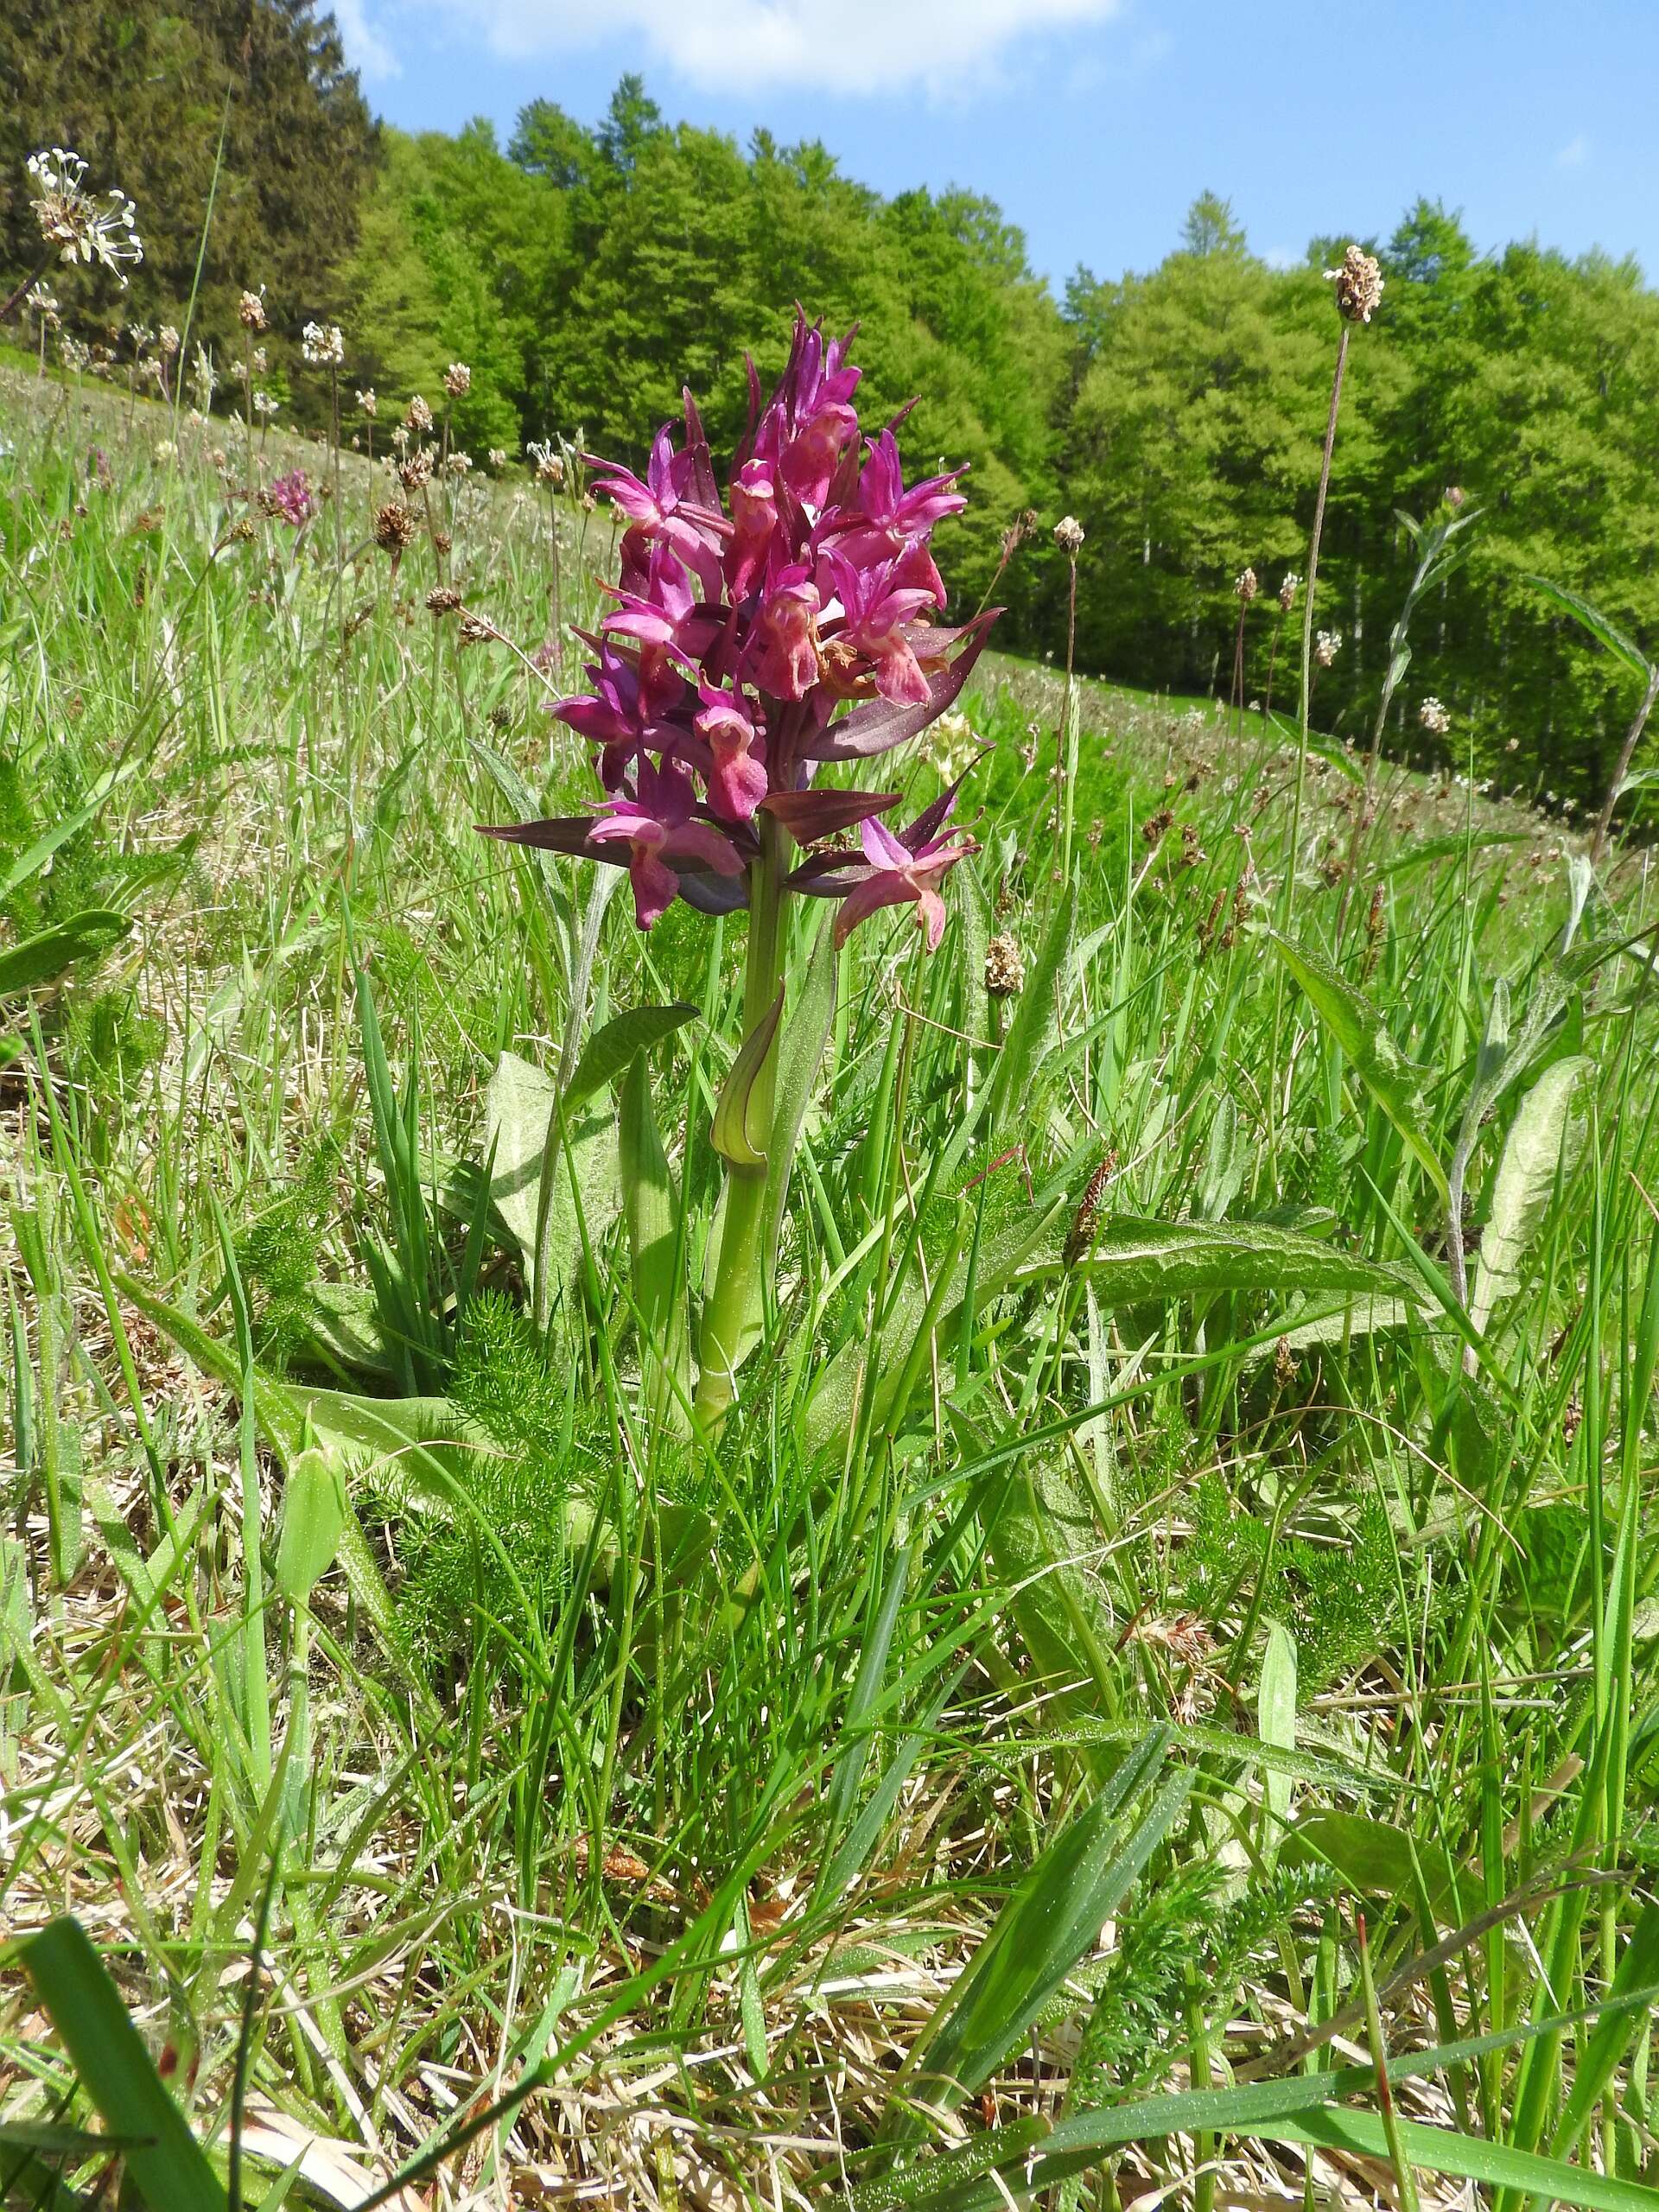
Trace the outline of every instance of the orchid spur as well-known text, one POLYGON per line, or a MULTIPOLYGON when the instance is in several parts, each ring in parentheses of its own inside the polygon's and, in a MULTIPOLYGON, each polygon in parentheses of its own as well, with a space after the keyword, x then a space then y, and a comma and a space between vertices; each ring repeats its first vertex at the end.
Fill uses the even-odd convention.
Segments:
MULTIPOLYGON (((741 1075, 759 1128, 770 1127, 784 980, 785 907, 794 893, 838 900, 834 944, 884 907, 913 904, 926 949, 937 950, 945 925, 943 880, 976 846, 963 829, 947 829, 955 787, 907 830, 895 832, 882 820, 899 794, 832 788, 816 780, 825 766, 871 761, 915 738, 956 702, 982 649, 995 609, 957 627, 939 621, 946 592, 929 543, 935 526, 965 506, 955 471, 905 486, 894 422, 866 437, 854 403, 861 372, 848 359, 852 339, 830 340, 798 312, 786 368, 768 397, 751 361, 749 419, 721 492, 696 406, 685 394, 682 432, 661 428, 643 475, 585 456, 625 523, 611 607, 591 634, 588 689, 554 705, 557 718, 594 748, 603 799, 596 814, 490 828, 491 836, 629 868, 638 925, 649 930, 676 898, 709 914, 749 909, 741 1075), (856 829, 857 849, 829 842, 856 829)), ((779 1199, 790 1162, 730 1154, 719 1259, 702 1319, 696 1411, 715 1425, 734 1393, 736 1371, 759 1327, 762 1224, 779 1199)))

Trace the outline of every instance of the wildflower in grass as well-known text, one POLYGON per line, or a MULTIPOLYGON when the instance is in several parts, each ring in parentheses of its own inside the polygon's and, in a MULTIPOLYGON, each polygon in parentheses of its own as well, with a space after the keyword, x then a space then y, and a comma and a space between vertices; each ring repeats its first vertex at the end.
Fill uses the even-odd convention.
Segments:
POLYGON ((1298 588, 1301 580, 1294 572, 1287 572, 1281 582, 1278 594, 1278 601, 1282 613, 1287 614, 1294 607, 1298 588))
POLYGON ((1343 643, 1343 636, 1339 631, 1321 631, 1318 632, 1314 648, 1313 658, 1319 667, 1327 669, 1332 665, 1339 652, 1343 643))
POLYGON ((55 330, 60 326, 60 302, 45 284, 37 281, 27 290, 25 305, 45 329, 55 330))
POLYGON ((304 469, 298 467, 274 480, 264 499, 266 512, 296 529, 302 526, 317 512, 320 502, 304 469))
POLYGON ((984 980, 987 994, 994 998, 1006 998, 1017 995, 1023 987, 1024 971, 1020 949, 1013 938, 1000 933, 989 940, 986 954, 984 980))
POLYGON ((463 478, 470 473, 473 467, 471 456, 463 450, 457 448, 448 454, 444 463, 444 474, 452 478, 463 478))
POLYGON ((411 433, 423 435, 434 428, 434 419, 430 407, 423 396, 417 393, 410 400, 404 416, 404 426, 411 433))
POLYGON ((254 412, 267 423, 280 411, 281 402, 270 393, 263 390, 254 393, 252 402, 254 412))
POLYGON ((1254 569, 1247 566, 1235 580, 1234 591, 1242 606, 1247 606, 1255 601, 1259 593, 1259 583, 1254 569))
POLYGON ((269 328, 262 287, 258 292, 245 289, 241 294, 238 309, 238 319, 245 328, 251 334, 262 334, 269 328))
POLYGON ((1384 284, 1378 261, 1354 244, 1348 245, 1340 266, 1323 271, 1325 280, 1334 282, 1338 309, 1345 321, 1368 323, 1379 306, 1384 284))
POLYGON ((1074 557, 1080 550, 1084 540, 1084 528, 1075 517, 1067 514, 1056 526, 1054 533, 1055 542, 1068 557, 1074 557))
MULTIPOLYGON (((937 949, 945 926, 943 881, 975 842, 950 821, 956 784, 900 832, 882 820, 898 794, 816 786, 823 765, 867 762, 918 736, 954 704, 982 646, 994 613, 956 626, 938 620, 946 592, 929 546, 935 525, 965 505, 952 470, 906 486, 891 428, 864 440, 854 402, 860 375, 841 341, 798 317, 784 377, 768 396, 751 365, 749 421, 721 489, 695 404, 657 435, 643 475, 595 460, 596 485, 623 517, 620 573, 594 638, 586 690, 556 705, 557 717, 594 748, 604 800, 597 815, 527 823, 492 832, 523 843, 628 867, 639 926, 650 929, 676 898, 709 913, 749 906, 745 1116, 766 1127, 776 1067, 775 1033, 784 992, 785 904, 794 893, 839 901, 835 942, 885 907, 913 905, 925 944, 937 949), (857 849, 828 842, 856 828, 857 849)), ((759 1311, 759 1256, 768 1179, 787 1173, 786 1160, 759 1167, 734 1156, 715 1276, 705 1314, 698 1408, 711 1421, 724 1410, 759 1311)), ((550 447, 528 448, 538 480, 556 483, 550 447)))
POLYGON ((499 448, 490 448, 486 455, 488 465, 493 472, 499 473, 505 467, 509 457, 505 449, 499 448))
POLYGON ((376 417, 378 410, 377 391, 372 387, 357 391, 355 397, 358 408, 365 417, 372 421, 376 417))
POLYGON ((1449 711, 1437 697, 1431 695, 1424 698, 1419 707, 1418 718, 1421 727, 1432 736, 1443 737, 1450 729, 1451 717, 1449 711))
POLYGON ((312 321, 306 324, 302 334, 302 351, 305 360, 313 365, 337 368, 343 364, 345 349, 342 329, 336 324, 325 325, 312 321))
POLYGON ((391 556, 394 577, 402 556, 414 542, 417 528, 416 518, 410 509, 400 502, 391 501, 381 505, 376 512, 373 533, 377 545, 391 556))
POLYGON ((153 342, 156 334, 150 327, 138 322, 130 322, 126 327, 126 334, 136 355, 147 350, 153 342))
POLYGON ((163 439, 157 442, 154 448, 154 459, 158 465, 165 467, 172 462, 176 455, 177 447, 172 440, 163 439))
POLYGON ((157 349, 164 359, 171 360, 178 355, 181 343, 180 334, 175 326, 165 324, 159 328, 156 340, 157 349))
POLYGON ((397 473, 403 488, 407 493, 419 491, 429 481, 433 472, 434 448, 424 446, 415 448, 398 466, 397 473))
POLYGON ((471 389, 472 373, 470 366, 461 362, 452 362, 446 370, 443 380, 446 392, 452 399, 465 397, 471 389))
POLYGON ((25 165, 31 189, 30 203, 43 241, 66 264, 99 262, 125 287, 124 264, 143 261, 143 245, 137 231, 134 203, 118 188, 111 188, 106 195, 110 205, 103 207, 84 185, 87 165, 79 156, 60 146, 30 155, 25 165))
POLYGON ((537 480, 549 485, 556 489, 563 486, 565 477, 565 466, 563 457, 550 442, 531 442, 526 448, 527 455, 532 462, 537 480))

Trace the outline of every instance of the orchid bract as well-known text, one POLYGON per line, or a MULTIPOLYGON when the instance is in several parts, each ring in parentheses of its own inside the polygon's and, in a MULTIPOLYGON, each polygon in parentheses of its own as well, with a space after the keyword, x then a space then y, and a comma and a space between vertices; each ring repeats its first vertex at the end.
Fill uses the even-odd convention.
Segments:
MULTIPOLYGON (((643 476, 598 461, 594 485, 626 518, 613 606, 591 637, 588 690, 556 703, 556 715, 593 747, 602 796, 592 815, 492 829, 495 836, 628 868, 638 925, 649 930, 677 897, 707 914, 749 908, 745 1038, 771 1025, 760 1066, 740 1053, 750 1123, 768 1126, 784 944, 780 912, 792 893, 838 901, 835 942, 885 906, 912 904, 925 945, 936 950, 944 926, 942 880, 975 843, 950 821, 956 785, 906 828, 885 821, 899 793, 832 787, 817 780, 826 766, 868 762, 914 739, 957 701, 985 640, 995 610, 958 626, 940 621, 946 591, 929 545, 935 524, 964 507, 956 471, 905 486, 894 422, 867 436, 853 402, 860 377, 848 347, 798 315, 787 367, 768 398, 751 361, 749 421, 721 493, 696 407, 686 393, 682 437, 663 426, 643 476)), ((698 1410, 717 1421, 759 1320, 760 1226, 787 1161, 731 1158, 717 1276, 703 1318, 698 1410)))

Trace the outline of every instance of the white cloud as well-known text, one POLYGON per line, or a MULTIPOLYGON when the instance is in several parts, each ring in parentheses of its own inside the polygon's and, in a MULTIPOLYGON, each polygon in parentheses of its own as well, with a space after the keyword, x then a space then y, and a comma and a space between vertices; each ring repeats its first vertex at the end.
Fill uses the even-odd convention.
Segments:
MULTIPOLYGON (((764 86, 799 86, 857 99, 986 80, 1019 44, 1033 35, 1102 22, 1118 13, 1122 0, 425 0, 425 4, 484 37, 498 54, 517 60, 544 56, 575 47, 632 40, 643 44, 645 58, 705 88, 741 92, 764 86)), ((361 0, 347 0, 359 16, 361 0)))
POLYGON ((332 0, 332 6, 348 63, 370 83, 385 81, 402 75, 401 65, 396 51, 382 31, 370 19, 361 0, 332 0))
POLYGON ((1579 133, 1559 150, 1554 158, 1554 166, 1563 169, 1581 166, 1588 160, 1592 149, 1592 142, 1584 133, 1579 133))

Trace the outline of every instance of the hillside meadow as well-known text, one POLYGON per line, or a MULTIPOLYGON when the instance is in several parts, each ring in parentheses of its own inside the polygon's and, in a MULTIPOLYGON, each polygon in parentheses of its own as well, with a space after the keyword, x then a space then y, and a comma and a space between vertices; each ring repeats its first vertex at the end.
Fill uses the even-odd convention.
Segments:
MULTIPOLYGON (((1650 2012, 1658 1982, 1659 1555, 1655 1522, 1659 1223, 1654 893, 1649 854, 1476 758, 1466 721, 1423 775, 1326 717, 1294 603, 1272 710, 1259 677, 1194 696, 1067 677, 1063 613, 1049 659, 1001 652, 953 595, 950 626, 856 611, 892 582, 883 516, 910 515, 950 579, 959 494, 829 459, 744 433, 784 531, 835 524, 840 585, 804 675, 781 614, 721 691, 720 656, 749 621, 742 500, 717 532, 690 421, 645 487, 601 493, 575 445, 462 471, 407 438, 399 464, 22 366, 0 373, 0 1188, 6 1212, 0 1719, 0 2196, 8 2204, 780 2207, 1304 2203, 1657 2206, 1650 2012)), ((779 435, 836 422, 844 366, 796 332, 779 435)), ((1039 574, 1085 595, 1096 548, 1044 520, 1039 574)), ((1555 600, 1621 678, 1639 695, 1641 658, 1605 620, 1555 600)), ((1452 507, 1423 521, 1422 558, 1451 546, 1452 507)), ((1411 711, 1439 671, 1420 632, 1411 711)))

